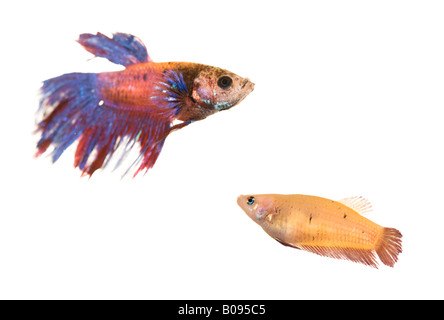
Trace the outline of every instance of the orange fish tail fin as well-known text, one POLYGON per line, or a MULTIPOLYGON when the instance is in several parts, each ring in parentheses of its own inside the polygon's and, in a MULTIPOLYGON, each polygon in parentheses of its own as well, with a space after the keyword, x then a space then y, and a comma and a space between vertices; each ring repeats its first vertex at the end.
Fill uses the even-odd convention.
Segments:
POLYGON ((392 267, 394 266, 398 259, 398 255, 402 252, 402 247, 401 242, 402 234, 397 229, 393 228, 384 228, 382 235, 378 242, 376 246, 376 250, 377 254, 382 262, 386 265, 392 267))

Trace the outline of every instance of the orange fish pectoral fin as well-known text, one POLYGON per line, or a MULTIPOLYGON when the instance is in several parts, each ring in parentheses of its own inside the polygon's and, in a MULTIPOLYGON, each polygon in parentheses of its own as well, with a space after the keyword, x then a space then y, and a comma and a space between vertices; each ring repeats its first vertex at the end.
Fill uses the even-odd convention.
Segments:
POLYGON ((317 254, 323 256, 339 259, 347 260, 364 264, 378 269, 378 265, 374 251, 369 249, 362 249, 346 247, 335 247, 321 246, 305 245, 301 245, 300 249, 317 254))

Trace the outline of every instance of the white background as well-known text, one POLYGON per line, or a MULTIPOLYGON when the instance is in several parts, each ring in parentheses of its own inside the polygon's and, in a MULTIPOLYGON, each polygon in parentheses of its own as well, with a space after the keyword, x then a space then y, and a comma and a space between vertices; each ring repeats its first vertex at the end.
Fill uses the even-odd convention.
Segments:
POLYGON ((223 1, 24 1, 2 2, 0 10, 1 49, 0 186, 0 298, 59 299, 384 299, 443 298, 443 266, 444 94, 444 5, 442 1, 223 1), (119 69, 104 59, 94 59, 74 41, 81 32, 130 32, 143 40, 154 61, 186 61, 203 63, 226 68, 257 83, 254 91, 240 105, 170 135, 153 170, 131 181, 109 171, 98 172, 90 179, 80 177, 80 171, 73 168, 73 147, 54 166, 48 157, 33 159, 36 140, 34 118, 38 103, 38 89, 44 79, 70 72, 99 72, 119 69), (394 269, 382 265, 378 270, 351 262, 331 259, 282 246, 271 238, 236 205, 237 195, 251 193, 303 193, 338 199, 359 194, 371 200, 374 210, 367 217, 384 226, 398 228, 403 234, 403 251, 394 269))

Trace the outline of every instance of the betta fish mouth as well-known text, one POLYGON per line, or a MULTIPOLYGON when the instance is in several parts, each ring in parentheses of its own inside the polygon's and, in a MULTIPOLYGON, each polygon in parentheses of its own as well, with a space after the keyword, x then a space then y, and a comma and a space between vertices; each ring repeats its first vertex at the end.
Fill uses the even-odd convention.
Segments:
POLYGON ((251 93, 254 89, 255 84, 252 82, 247 78, 242 81, 242 83, 240 87, 241 96, 239 98, 235 100, 230 103, 226 103, 222 106, 216 106, 216 108, 220 111, 231 109, 233 107, 237 105, 251 93))
POLYGON ((252 82, 247 78, 246 77, 243 81, 241 88, 243 90, 248 90, 248 92, 252 92, 254 89, 255 84, 252 82), (243 88, 248 87, 245 89, 243 88))

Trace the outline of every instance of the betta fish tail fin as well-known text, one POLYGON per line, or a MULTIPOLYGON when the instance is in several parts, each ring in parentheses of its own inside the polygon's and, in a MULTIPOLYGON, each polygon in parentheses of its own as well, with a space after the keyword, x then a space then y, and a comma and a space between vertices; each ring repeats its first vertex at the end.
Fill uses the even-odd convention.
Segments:
POLYGON ((126 67, 133 64, 147 62, 151 61, 146 48, 140 39, 132 35, 124 33, 114 33, 112 39, 100 33, 95 34, 97 35, 86 33, 80 35, 78 41, 86 50, 99 57, 103 57, 114 63, 122 65, 126 67))
POLYGON ((396 262, 397 262, 399 253, 403 252, 402 251, 402 247, 401 242, 402 235, 397 229, 393 228, 383 228, 383 233, 381 237, 376 246, 376 252, 383 263, 388 266, 393 267, 396 262))
POLYGON ((106 166, 114 153, 119 148, 124 151, 116 165, 116 168, 136 142, 140 145, 139 158, 134 164, 139 164, 136 174, 143 170, 148 170, 154 165, 160 153, 167 135, 176 127, 171 127, 171 120, 167 117, 157 116, 143 109, 131 109, 106 100, 102 95, 99 89, 97 73, 71 73, 44 81, 41 91, 40 111, 42 119, 39 121, 37 130, 41 135, 37 145, 36 157, 44 153, 51 146, 53 147, 52 154, 52 161, 55 162, 70 145, 78 141, 75 155, 74 166, 82 170, 82 175, 92 175, 95 170, 106 166))
POLYGON ((66 148, 70 145, 82 134, 81 125, 85 122, 85 117, 83 109, 89 105, 98 103, 99 99, 95 91, 96 83, 96 74, 90 73, 70 73, 44 81, 41 90, 42 98, 41 96, 39 111, 43 119, 38 124, 38 129, 41 133, 41 137, 37 145, 36 157, 45 152, 52 142, 55 146, 52 156, 53 163, 57 160, 66 148), (71 130, 76 127, 78 130, 71 130))

